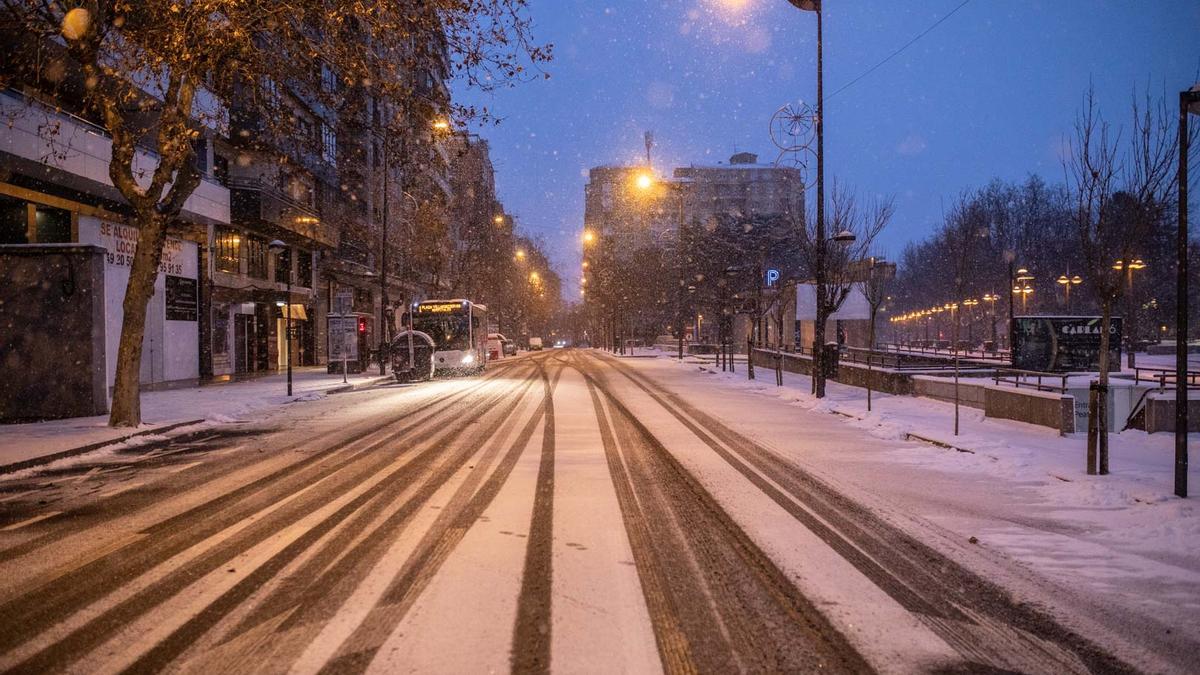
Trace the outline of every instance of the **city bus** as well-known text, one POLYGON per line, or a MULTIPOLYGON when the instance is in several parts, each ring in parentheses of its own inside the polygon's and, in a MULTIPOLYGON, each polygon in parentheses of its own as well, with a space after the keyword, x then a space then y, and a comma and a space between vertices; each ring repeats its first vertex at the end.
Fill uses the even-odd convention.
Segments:
POLYGON ((463 299, 431 300, 415 303, 411 307, 411 316, 405 315, 405 324, 416 332, 428 335, 433 341, 433 374, 461 374, 482 372, 487 360, 487 329, 486 306, 463 299))

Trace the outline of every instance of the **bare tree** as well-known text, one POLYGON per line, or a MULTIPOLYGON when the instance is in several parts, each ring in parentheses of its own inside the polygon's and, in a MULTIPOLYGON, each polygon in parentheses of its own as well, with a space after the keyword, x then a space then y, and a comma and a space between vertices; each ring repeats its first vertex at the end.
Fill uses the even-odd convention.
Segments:
POLYGON ((1113 128, 1100 113, 1093 90, 1089 88, 1076 121, 1069 155, 1064 161, 1067 184, 1073 199, 1073 221, 1085 263, 1086 280, 1101 310, 1098 399, 1096 409, 1092 411, 1097 434, 1089 436, 1089 473, 1108 474, 1107 386, 1109 381, 1111 320, 1113 309, 1128 285, 1129 264, 1134 260, 1138 248, 1164 216, 1175 184, 1173 160, 1177 147, 1166 105, 1160 100, 1154 102, 1148 94, 1141 100, 1135 97, 1132 106, 1132 120, 1128 141, 1123 143, 1121 130, 1113 128), (1098 458, 1098 466, 1092 466, 1092 456, 1098 458))
POLYGON ((873 255, 869 259, 865 280, 861 283, 862 291, 869 307, 868 351, 867 404, 868 413, 872 408, 872 371, 874 351, 876 342, 876 324, 878 315, 882 308, 889 298, 890 287, 895 277, 896 269, 895 263, 884 262, 882 258, 873 255))
POLYGON ((531 44, 523 0, 451 0, 366 2, 362 0, 260 0, 256 2, 207 1, 203 2, 89 0, 67 3, 56 0, 0 0, 0 29, 15 40, 16 49, 6 54, 3 79, 43 88, 52 99, 73 96, 82 112, 96 117, 113 139, 108 176, 128 205, 131 221, 140 230, 124 300, 110 426, 136 426, 141 422, 139 373, 147 304, 151 296, 169 226, 200 181, 192 143, 203 127, 225 126, 230 103, 236 102, 282 142, 295 137, 295 116, 280 104, 280 89, 337 110, 347 89, 366 85, 393 101, 409 100, 416 79, 410 74, 432 70, 429 60, 448 57, 469 82, 487 87, 524 78, 527 61, 536 64, 549 58, 548 49, 531 44), (138 148, 147 146, 154 154, 150 160, 138 148))
POLYGON ((816 309, 813 352, 813 393, 820 399, 825 396, 825 377, 822 351, 825 339, 825 325, 829 317, 841 307, 856 281, 851 262, 865 259, 876 238, 890 220, 894 212, 894 203, 890 197, 861 206, 853 193, 834 182, 830 207, 826 214, 827 232, 833 234, 822 241, 816 238, 816 214, 810 214, 802 231, 801 256, 809 270, 825 269, 825 279, 815 282, 816 309))

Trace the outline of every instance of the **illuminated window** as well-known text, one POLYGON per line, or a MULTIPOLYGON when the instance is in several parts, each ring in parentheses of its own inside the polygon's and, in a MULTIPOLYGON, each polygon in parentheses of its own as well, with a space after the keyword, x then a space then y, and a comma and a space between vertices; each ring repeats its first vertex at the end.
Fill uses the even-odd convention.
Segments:
POLYGON ((235 274, 240 272, 241 235, 236 231, 218 227, 214 239, 214 264, 218 271, 235 274))
POLYGON ((268 274, 267 263, 267 241, 261 237, 251 235, 246 238, 245 245, 245 254, 247 262, 247 275, 256 278, 263 279, 267 279, 268 274))

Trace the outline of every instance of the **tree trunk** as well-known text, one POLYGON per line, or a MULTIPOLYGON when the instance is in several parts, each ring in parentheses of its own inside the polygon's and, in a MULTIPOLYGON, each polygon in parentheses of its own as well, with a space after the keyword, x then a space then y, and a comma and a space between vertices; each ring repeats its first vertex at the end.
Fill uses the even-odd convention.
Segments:
POLYGON ((872 409, 872 374, 873 376, 872 361, 875 338, 875 333, 876 309, 872 308, 870 314, 869 332, 867 362, 868 360, 868 371, 866 384, 867 392, 867 410, 869 413, 872 409))
POLYGON ((156 210, 135 212, 134 219, 139 227, 138 241, 123 302, 123 319, 118 351, 112 404, 110 411, 109 427, 136 427, 141 423, 140 410, 140 370, 148 301, 152 297, 166 235, 166 220, 156 210))
POLYGON ((1108 475, 1108 434, 1107 413, 1109 370, 1110 329, 1112 305, 1112 299, 1110 295, 1102 300, 1102 311, 1099 366, 1100 370, 1100 388, 1097 407, 1098 473, 1102 475, 1108 475))
POLYGON ((820 315, 825 313, 818 309, 816 321, 813 325, 813 354, 812 358, 813 378, 813 395, 819 398, 825 398, 825 318, 820 315))

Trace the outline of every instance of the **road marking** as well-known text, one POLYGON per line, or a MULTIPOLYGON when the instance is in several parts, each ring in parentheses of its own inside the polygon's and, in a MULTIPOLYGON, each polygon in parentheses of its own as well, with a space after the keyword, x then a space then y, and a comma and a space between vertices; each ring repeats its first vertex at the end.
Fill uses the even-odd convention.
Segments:
POLYGON ((53 511, 47 513, 14 523, 0 529, 0 531, 13 531, 24 527, 53 517, 61 514, 61 511, 53 511))

